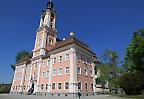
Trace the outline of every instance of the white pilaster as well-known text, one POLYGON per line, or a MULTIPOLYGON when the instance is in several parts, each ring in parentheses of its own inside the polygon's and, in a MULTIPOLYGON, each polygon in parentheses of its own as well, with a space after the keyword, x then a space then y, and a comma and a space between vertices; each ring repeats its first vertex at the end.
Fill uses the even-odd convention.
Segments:
POLYGON ((76 87, 77 79, 77 74, 76 70, 77 72, 76 67, 77 69, 76 60, 76 55, 75 50, 76 49, 72 48, 70 50, 70 83, 69 88, 70 86, 69 91, 71 93, 76 93, 77 91, 77 85, 76 87))
POLYGON ((95 68, 94 70, 95 65, 96 64, 92 63, 92 68, 93 72, 92 70, 93 76, 93 87, 95 93, 96 91, 96 87, 95 74, 95 68))
POLYGON ((30 73, 29 83, 28 86, 29 86, 28 91, 29 89, 30 88, 31 88, 32 83, 31 83, 32 71, 32 64, 29 66, 31 66, 30 73))
POLYGON ((43 41, 44 39, 42 46, 42 48, 45 48, 46 47, 46 43, 47 39, 46 41, 47 35, 46 30, 43 35, 43 41))
POLYGON ((51 55, 50 58, 50 62, 49 75, 48 88, 48 92, 50 92, 52 84, 52 78, 53 66, 53 55, 51 55))
POLYGON ((56 22, 56 18, 54 18, 53 21, 53 29, 55 29, 56 22))
POLYGON ((50 25, 50 21, 51 17, 50 12, 47 12, 48 16, 47 23, 48 28, 50 25))
POLYGON ((42 27, 43 23, 43 19, 41 18, 39 27, 42 27))
POLYGON ((16 75, 17 69, 17 65, 15 68, 13 79, 11 88, 10 93, 13 92, 13 88, 16 75))
POLYGON ((23 69, 22 70, 22 76, 20 86, 19 92, 23 92, 24 82, 25 70, 26 64, 22 65, 23 69))
POLYGON ((44 19, 44 25, 47 25, 49 28, 50 24, 50 13, 51 12, 47 11, 44 19))
POLYGON ((36 90, 35 88, 35 92, 38 92, 38 88, 40 79, 40 71, 42 63, 42 62, 41 58, 38 62, 38 73, 36 74, 38 74, 37 78, 37 82, 35 86, 36 90))
POLYGON ((45 14, 44 21, 44 25, 46 25, 47 24, 48 14, 45 14))

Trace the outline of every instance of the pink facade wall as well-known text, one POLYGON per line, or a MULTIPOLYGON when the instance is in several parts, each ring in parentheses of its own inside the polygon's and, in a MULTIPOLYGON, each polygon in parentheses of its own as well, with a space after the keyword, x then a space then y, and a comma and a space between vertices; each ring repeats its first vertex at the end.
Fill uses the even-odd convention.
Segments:
MULTIPOLYGON (((30 80, 30 78, 34 76, 34 72, 36 74, 37 80, 35 83, 35 86, 38 82, 38 87, 37 92, 43 92, 60 93, 68 93, 70 89, 66 90, 65 88, 65 84, 66 82, 70 82, 70 75, 71 73, 69 69, 69 74, 65 74, 65 68, 68 67, 69 67, 70 70, 70 62, 72 61, 77 64, 73 65, 73 66, 80 67, 81 69, 81 74, 74 74, 77 78, 77 82, 79 82, 79 80, 82 84, 82 89, 80 90, 79 91, 83 92, 81 93, 90 92, 94 92, 94 91, 91 85, 93 84, 93 78, 91 70, 93 72, 91 63, 86 60, 87 59, 81 58, 85 56, 84 55, 80 55, 83 56, 79 58, 79 53, 73 53, 69 52, 71 51, 63 51, 59 53, 53 57, 54 59, 56 56, 56 63, 52 63, 52 70, 50 70, 50 64, 46 63, 45 65, 43 64, 45 60, 47 63, 48 59, 45 59, 41 61, 37 64, 36 61, 31 63, 32 69, 27 70, 24 75, 27 76, 25 75, 29 76, 24 81, 20 80, 14 80, 12 87, 21 85, 21 82, 23 82, 22 84, 26 85, 25 86, 25 89, 23 89, 23 92, 28 92, 29 89, 31 85, 30 80), (52 71, 52 75, 51 81, 49 81, 49 79, 50 75, 46 76, 46 72, 48 71, 52 71), (69 61, 68 59, 67 62, 64 58, 65 56, 63 55, 68 54, 69 54, 69 61), (46 89, 46 84, 48 84, 50 82, 51 84, 50 90, 46 89), (58 74, 59 68, 62 68, 62 75, 60 75, 58 74), (58 83, 62 83, 61 89, 58 89, 58 83), (55 89, 52 89, 52 83, 54 83, 56 84, 55 89), (53 69, 57 70, 56 71, 56 75, 54 77, 53 74, 53 69), (62 56, 62 60, 60 63, 59 58, 61 56, 62 56), (71 58, 70 59, 71 54, 72 54, 73 58, 72 59, 74 60, 70 60, 71 58), (87 68, 87 74, 86 76, 85 68, 87 68), (74 54, 76 55, 76 61, 74 58, 74 54), (38 66, 40 63, 40 71, 38 67, 38 66), (45 76, 42 75, 43 72, 45 72, 45 76), (86 89, 86 87, 85 83, 87 83, 87 88, 89 89, 86 89), (40 74, 39 79, 38 78, 38 74, 40 74), (88 62, 85 62, 86 61, 88 62)), ((22 76, 23 70, 19 71, 21 72, 17 72, 16 71, 15 76, 22 76)), ((13 92, 17 91, 19 92, 22 90, 18 89, 17 90, 13 90, 13 92)), ((78 91, 78 87, 76 87, 77 92, 78 91)), ((54 60, 50 61, 53 62, 53 61, 54 60)))

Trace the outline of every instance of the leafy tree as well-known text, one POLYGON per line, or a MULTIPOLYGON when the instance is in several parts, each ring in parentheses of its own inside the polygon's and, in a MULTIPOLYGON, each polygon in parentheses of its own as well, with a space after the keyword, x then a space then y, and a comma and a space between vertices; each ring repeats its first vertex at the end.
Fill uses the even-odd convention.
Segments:
MULTIPOLYGON (((31 55, 28 51, 25 50, 23 50, 17 53, 15 59, 16 57, 16 63, 24 61, 30 61, 28 60, 32 57, 32 53, 31 55)), ((15 69, 15 65, 11 65, 11 67, 14 71, 15 69)))
POLYGON ((106 49, 103 54, 100 58, 100 60, 102 64, 101 63, 98 67, 97 65, 98 70, 100 70, 100 78, 99 76, 96 80, 97 84, 102 84, 100 85, 105 84, 106 84, 107 80, 109 84, 109 88, 116 88, 117 86, 117 78, 120 74, 120 69, 121 68, 117 67, 117 60, 118 56, 117 56, 116 52, 108 49, 106 49))
POLYGON ((132 40, 128 46, 128 48, 126 50, 125 62, 124 66, 127 70, 128 71, 133 71, 137 70, 143 72, 144 72, 144 29, 142 29, 136 32, 134 32, 134 36, 133 36, 132 40))
POLYGON ((108 63, 113 65, 114 66, 118 65, 115 63, 117 63, 117 59, 118 57, 116 52, 112 50, 108 49, 105 49, 107 50, 104 50, 104 52, 102 56, 100 58, 101 62, 104 63, 108 63))
POLYGON ((16 62, 18 62, 24 57, 28 56, 29 54, 29 52, 25 50, 23 50, 19 52, 16 54, 16 62))
POLYGON ((144 29, 141 29, 133 33, 133 37, 131 41, 126 50, 126 54, 124 59, 124 63, 123 67, 126 69, 124 70, 128 73, 123 74, 119 79, 119 86, 124 90, 126 94, 140 94, 141 91, 144 90, 144 73, 143 75, 144 71, 144 29))

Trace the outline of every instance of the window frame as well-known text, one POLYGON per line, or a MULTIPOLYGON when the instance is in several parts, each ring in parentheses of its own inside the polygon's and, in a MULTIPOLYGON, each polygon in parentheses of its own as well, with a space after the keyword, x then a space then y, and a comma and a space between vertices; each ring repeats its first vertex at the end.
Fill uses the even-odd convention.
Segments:
POLYGON ((63 73, 63 68, 61 67, 59 68, 58 69, 58 75, 62 75, 63 73), (61 70, 60 71, 60 69, 61 69, 61 70), (61 73, 60 74, 60 72, 61 72, 61 73))
POLYGON ((65 67, 65 74, 69 74, 70 72, 70 68, 69 67, 65 67), (68 69, 67 70, 67 68, 68 68, 68 69), (67 71, 68 71, 68 72, 67 73, 67 71))
POLYGON ((58 86, 57 85, 58 89, 59 90, 63 90, 62 89, 62 82, 58 82, 58 86), (60 83, 61 85, 59 86, 60 83), (61 89, 60 89, 60 88, 61 88, 61 89))
POLYGON ((77 69, 77 74, 81 74, 82 72, 81 67, 78 66, 77 69))

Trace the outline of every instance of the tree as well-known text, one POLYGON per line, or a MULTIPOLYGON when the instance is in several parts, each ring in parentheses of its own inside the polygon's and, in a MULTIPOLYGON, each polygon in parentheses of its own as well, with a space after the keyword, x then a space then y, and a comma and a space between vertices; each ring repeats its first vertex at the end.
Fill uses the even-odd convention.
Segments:
POLYGON ((134 72, 130 73, 131 72, 123 74, 119 79, 119 83, 118 81, 120 87, 124 90, 127 95, 137 95, 141 94, 141 90, 143 89, 144 75, 142 72, 138 71, 134 72))
POLYGON ((117 77, 119 76, 120 72, 119 67, 117 67, 117 59, 118 57, 116 52, 108 49, 106 49, 103 54, 100 58, 101 63, 98 67, 97 65, 98 70, 100 70, 100 78, 99 76, 96 80, 97 84, 102 84, 100 85, 105 84, 106 84, 107 80, 109 84, 109 88, 116 88, 117 86, 117 77))
POLYGON ((23 50, 21 51, 16 54, 16 62, 18 62, 23 58, 29 55, 29 52, 25 50, 23 50))
POLYGON ((100 58, 101 62, 104 63, 108 63, 113 65, 114 66, 118 65, 115 63, 117 63, 117 59, 118 57, 116 52, 112 50, 108 49, 105 49, 107 50, 104 50, 104 52, 102 56, 100 58))
POLYGON ((10 92, 11 84, 0 84, 0 94, 3 93, 9 93, 10 92))
POLYGON ((144 91, 144 73, 143 75, 144 71, 144 29, 141 29, 133 33, 133 37, 131 41, 126 50, 125 58, 124 59, 124 63, 123 67, 125 68, 126 73, 123 74, 119 79, 119 86, 124 90, 126 94, 140 94, 143 89, 144 91))
MULTIPOLYGON (((29 61, 32 56, 32 54, 31 54, 27 51, 25 50, 23 50, 19 52, 16 54, 15 60, 16 58, 16 63, 18 63, 24 61, 29 61)), ((11 65, 11 67, 14 71, 15 69, 15 65, 11 65)))
POLYGON ((143 72, 144 72, 144 29, 140 29, 142 30, 138 30, 138 31, 133 33, 134 35, 132 39, 132 40, 128 46, 128 48, 126 50, 125 63, 124 65, 128 72, 129 71, 133 71, 137 70, 143 72))

